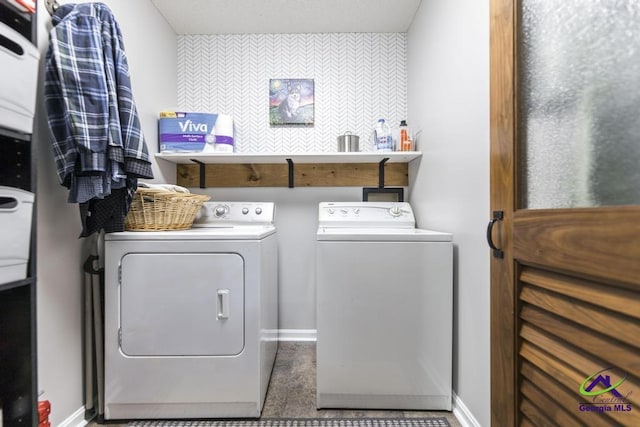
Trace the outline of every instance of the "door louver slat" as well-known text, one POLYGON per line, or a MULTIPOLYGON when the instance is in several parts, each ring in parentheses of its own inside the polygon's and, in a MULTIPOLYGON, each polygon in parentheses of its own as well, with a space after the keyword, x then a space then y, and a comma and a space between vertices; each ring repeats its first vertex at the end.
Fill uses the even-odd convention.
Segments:
POLYGON ((523 419, 520 424, 521 427, 536 427, 535 425, 531 423, 528 419, 523 419))
POLYGON ((628 290, 600 284, 594 282, 528 267, 523 267, 520 276, 520 281, 566 296, 614 311, 640 320, 640 294, 628 290))

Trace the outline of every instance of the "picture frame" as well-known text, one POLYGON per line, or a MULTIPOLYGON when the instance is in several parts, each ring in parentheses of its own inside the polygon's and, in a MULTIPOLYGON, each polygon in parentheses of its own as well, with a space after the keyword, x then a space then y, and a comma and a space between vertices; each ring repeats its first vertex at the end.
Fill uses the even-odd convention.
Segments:
POLYGON ((296 125, 309 126, 314 124, 314 104, 315 100, 314 79, 270 79, 269 84, 269 121, 271 126, 279 126, 296 125))

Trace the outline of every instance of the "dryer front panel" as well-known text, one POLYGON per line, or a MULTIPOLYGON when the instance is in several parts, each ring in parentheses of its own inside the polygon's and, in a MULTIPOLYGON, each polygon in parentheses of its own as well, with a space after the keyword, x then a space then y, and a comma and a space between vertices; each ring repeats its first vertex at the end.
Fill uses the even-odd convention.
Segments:
POLYGON ((121 258, 120 287, 120 349, 126 356, 215 356, 236 355, 242 352, 244 345, 244 259, 237 253, 128 253, 121 258))

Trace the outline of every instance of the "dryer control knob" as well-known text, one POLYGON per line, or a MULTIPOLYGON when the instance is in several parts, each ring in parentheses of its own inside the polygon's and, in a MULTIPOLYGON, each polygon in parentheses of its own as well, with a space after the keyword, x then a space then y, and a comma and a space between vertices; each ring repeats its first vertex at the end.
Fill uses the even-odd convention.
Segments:
POLYGON ((255 209, 255 213, 258 215, 260 215, 262 212, 262 208, 258 207, 255 209))
POLYGON ((214 213, 216 217, 221 217, 225 215, 227 211, 227 208, 224 206, 217 206, 215 209, 214 213))
POLYGON ((242 214, 247 215, 249 213, 249 209, 247 208, 243 208, 242 210, 242 214))
POLYGON ((389 209, 389 212, 392 216, 397 217, 401 215, 402 213, 402 212, 399 206, 394 206, 389 209))

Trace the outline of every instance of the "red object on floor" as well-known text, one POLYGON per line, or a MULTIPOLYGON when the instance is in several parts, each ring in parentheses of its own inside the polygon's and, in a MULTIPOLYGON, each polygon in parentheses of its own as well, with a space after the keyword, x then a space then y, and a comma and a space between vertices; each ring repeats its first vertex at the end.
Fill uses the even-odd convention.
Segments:
POLYGON ((48 419, 48 417, 51 411, 51 406, 49 400, 39 401, 38 406, 39 422, 38 427, 50 427, 51 425, 48 419))

